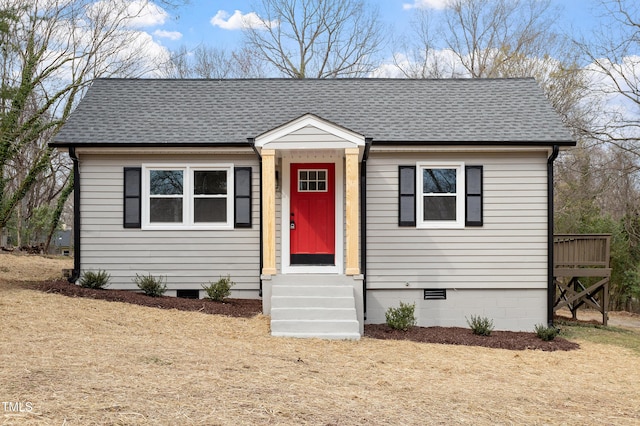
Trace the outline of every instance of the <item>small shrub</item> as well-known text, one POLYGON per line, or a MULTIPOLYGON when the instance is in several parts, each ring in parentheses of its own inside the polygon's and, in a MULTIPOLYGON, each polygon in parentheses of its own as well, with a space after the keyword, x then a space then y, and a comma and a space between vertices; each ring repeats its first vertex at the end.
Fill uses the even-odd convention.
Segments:
POLYGON ((221 277, 216 283, 209 282, 208 285, 202 284, 202 288, 204 289, 207 294, 208 298, 214 301, 221 302, 231 294, 231 288, 236 284, 231 280, 229 274, 225 277, 221 277))
POLYGON ((88 271, 84 272, 81 277, 79 281, 80 286, 85 288, 98 289, 103 289, 109 285, 110 278, 110 274, 103 270, 99 270, 98 272, 88 271))
POLYGON ((471 315, 471 318, 469 319, 465 317, 466 320, 474 335, 489 336, 494 329, 494 325, 493 320, 486 317, 471 315))
POLYGON ((544 341, 552 341, 559 334, 559 330, 552 326, 548 327, 541 324, 535 326, 534 330, 538 338, 544 341))
POLYGON ((390 328, 405 331, 416 324, 415 311, 415 304, 406 304, 400 301, 400 306, 397 308, 390 307, 385 313, 386 319, 386 323, 390 328))
POLYGON ((154 297, 158 297, 162 295, 166 292, 167 288, 165 281, 166 281, 166 277, 155 277, 150 274, 148 276, 136 274, 136 278, 132 279, 135 283, 146 295, 154 297))

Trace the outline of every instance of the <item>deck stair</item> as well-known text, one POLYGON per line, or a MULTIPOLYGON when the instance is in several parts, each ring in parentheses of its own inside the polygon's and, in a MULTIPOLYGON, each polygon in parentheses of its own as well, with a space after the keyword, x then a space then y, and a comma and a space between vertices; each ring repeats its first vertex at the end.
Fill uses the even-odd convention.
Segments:
POLYGON ((272 280, 271 309, 271 335, 278 336, 309 338, 338 339, 347 339, 356 340, 360 338, 359 325, 356 312, 354 290, 351 280, 344 276, 324 274, 319 275, 284 275, 274 276, 272 280))

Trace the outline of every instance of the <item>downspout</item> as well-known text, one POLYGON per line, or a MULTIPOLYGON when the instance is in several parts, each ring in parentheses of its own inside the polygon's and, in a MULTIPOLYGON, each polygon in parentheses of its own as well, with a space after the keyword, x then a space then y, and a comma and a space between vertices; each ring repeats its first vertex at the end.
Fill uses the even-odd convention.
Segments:
MULTIPOLYGON (((263 237, 262 230, 263 226, 262 205, 262 158, 255 145, 255 138, 247 138, 248 143, 253 150, 257 157, 259 161, 259 166, 258 170, 259 176, 259 197, 260 201, 259 238, 259 277, 262 275, 263 263, 263 237)), ((263 287, 262 279, 260 278, 259 279, 259 297, 262 297, 262 293, 263 287)))
POLYGON ((548 326, 553 326, 553 319, 555 299, 554 266, 554 162, 558 156, 559 152, 559 146, 554 144, 552 152, 547 161, 547 188, 548 224, 548 266, 547 277, 548 281, 547 320, 548 326))
POLYGON ((366 224, 367 210, 367 196, 366 192, 367 184, 366 179, 367 181, 367 161, 372 143, 372 138, 365 138, 365 146, 361 163, 360 172, 360 224, 361 246, 361 263, 360 267, 363 278, 362 288, 363 294, 363 311, 364 319, 367 320, 367 290, 366 279, 367 257, 367 228, 366 224))
POLYGON ((69 155, 73 163, 74 183, 73 181, 74 190, 73 188, 74 198, 74 219, 73 228, 74 250, 74 265, 72 275, 67 279, 71 283, 75 283, 80 278, 81 270, 81 248, 80 225, 80 205, 81 201, 80 194, 80 183, 79 160, 75 151, 75 147, 71 146, 69 149, 69 155))

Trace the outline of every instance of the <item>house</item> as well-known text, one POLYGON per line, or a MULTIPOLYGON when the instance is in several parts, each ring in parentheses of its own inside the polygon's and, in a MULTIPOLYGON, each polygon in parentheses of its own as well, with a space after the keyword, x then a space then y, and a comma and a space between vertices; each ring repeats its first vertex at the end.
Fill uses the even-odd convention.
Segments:
POLYGON ((560 149, 576 144, 533 79, 461 79, 439 80, 373 79, 299 80, 283 79, 227 80, 157 80, 107 79, 96 80, 51 145, 69 152, 75 168, 74 280, 84 271, 103 269, 112 275, 112 288, 137 290, 132 278, 138 273, 166 277, 170 296, 203 296, 201 285, 229 274, 235 283, 232 297, 261 298, 274 335, 359 338, 365 323, 385 323, 385 311, 402 303, 415 303, 418 326, 467 326, 465 318, 477 314, 493 319, 497 330, 532 330, 535 325, 552 321, 553 163, 560 149))

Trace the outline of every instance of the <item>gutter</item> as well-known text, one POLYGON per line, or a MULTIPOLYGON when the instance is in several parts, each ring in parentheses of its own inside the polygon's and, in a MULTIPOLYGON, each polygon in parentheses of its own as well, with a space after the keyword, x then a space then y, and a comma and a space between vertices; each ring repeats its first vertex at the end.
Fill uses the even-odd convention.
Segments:
POLYGON ((247 142, 252 149, 256 155, 259 161, 259 196, 260 200, 259 241, 259 297, 262 297, 263 293, 263 283, 261 278, 263 266, 263 226, 262 203, 262 158, 255 145, 255 138, 247 138, 247 142))
POLYGON ((549 327, 553 326, 553 319, 555 299, 554 264, 554 162, 558 156, 559 152, 559 145, 554 145, 552 152, 547 161, 547 188, 548 224, 548 267, 547 274, 548 286, 547 290, 548 294, 547 307, 547 322, 549 327))
POLYGON ((366 168, 371 146, 373 141, 372 138, 365 138, 365 146, 360 168, 360 224, 361 246, 361 263, 360 267, 363 278, 363 317, 365 321, 367 318, 367 290, 366 279, 367 257, 367 228, 366 224, 367 202, 367 195, 366 191, 367 185, 367 173, 366 168))
POLYGON ((74 180, 73 184, 74 202, 74 221, 73 228, 74 250, 74 265, 72 275, 67 279, 71 283, 75 283, 80 278, 81 270, 81 250, 80 221, 80 181, 79 160, 75 151, 75 147, 71 146, 69 149, 69 155, 72 160, 73 164, 74 180))

